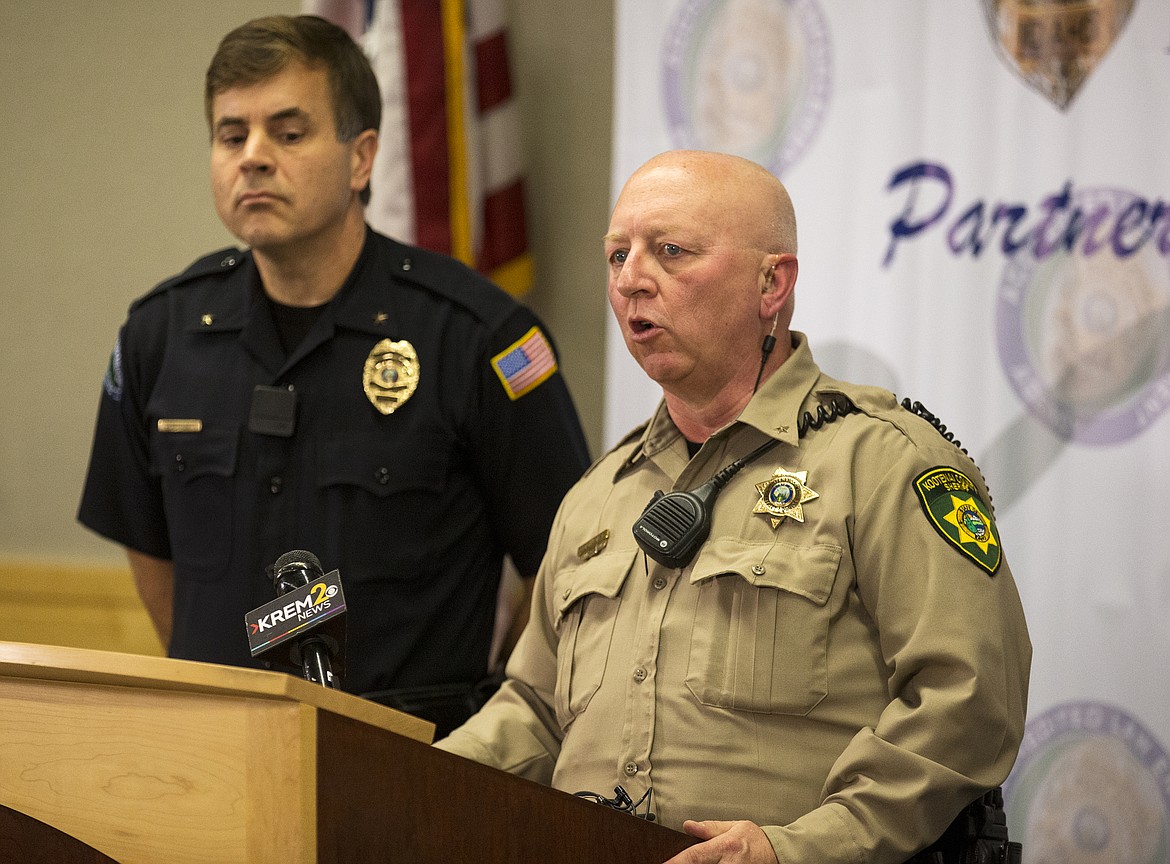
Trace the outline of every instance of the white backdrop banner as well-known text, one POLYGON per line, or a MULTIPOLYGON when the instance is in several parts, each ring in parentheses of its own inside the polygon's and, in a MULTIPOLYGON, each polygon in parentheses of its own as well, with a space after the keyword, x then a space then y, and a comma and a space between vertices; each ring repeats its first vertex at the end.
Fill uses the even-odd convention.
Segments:
MULTIPOLYGON (((795 203, 801 232, 795 327, 808 333, 815 357, 830 375, 886 387, 934 411, 979 463, 991 489, 1006 553, 1023 596, 1035 649, 1026 739, 1006 790, 1011 832, 1032 864, 1168 864, 1170 856, 1170 382, 1170 0, 659 0, 617 0, 613 193, 639 163, 676 146, 733 152, 764 164, 787 184, 795 203)), ((611 443, 648 415, 660 392, 634 365, 612 326, 607 339, 606 439, 611 443)))

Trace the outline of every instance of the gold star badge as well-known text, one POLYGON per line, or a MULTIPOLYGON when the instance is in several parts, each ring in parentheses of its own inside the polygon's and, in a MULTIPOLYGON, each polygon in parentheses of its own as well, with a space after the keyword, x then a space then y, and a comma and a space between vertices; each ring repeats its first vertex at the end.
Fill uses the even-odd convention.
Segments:
POLYGON ((806 485, 807 471, 790 472, 781 467, 776 469, 768 480, 755 485, 761 497, 751 512, 768 515, 775 530, 786 516, 800 522, 804 521, 803 504, 820 496, 806 485))
POLYGON ((990 525, 990 520, 984 515, 976 501, 970 496, 961 497, 951 494, 951 509, 943 518, 958 529, 958 536, 961 543, 973 543, 978 547, 983 556, 989 556, 990 548, 998 545, 990 525))

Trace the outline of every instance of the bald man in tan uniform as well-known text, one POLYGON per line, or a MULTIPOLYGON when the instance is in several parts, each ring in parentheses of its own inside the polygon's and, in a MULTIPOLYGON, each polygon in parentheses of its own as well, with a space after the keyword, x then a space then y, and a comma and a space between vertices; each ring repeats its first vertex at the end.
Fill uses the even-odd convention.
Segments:
POLYGON ((669 862, 789 862, 897 864, 934 841, 964 806, 1007 777, 1022 737, 1031 649, 1016 587, 1001 548, 984 482, 976 466, 929 423, 899 405, 887 391, 837 381, 819 372, 803 335, 790 329, 797 272, 795 215, 785 189, 767 170, 735 156, 673 151, 650 160, 630 178, 617 201, 605 241, 609 298, 628 348, 665 396, 652 419, 596 463, 563 501, 538 578, 530 623, 512 656, 503 689, 439 747, 567 791, 607 794, 619 784, 663 823, 704 840, 669 862), (692 490, 768 442, 709 502, 710 534, 691 557, 675 561, 656 547, 674 543, 654 522, 637 543, 631 530, 656 492, 692 490))

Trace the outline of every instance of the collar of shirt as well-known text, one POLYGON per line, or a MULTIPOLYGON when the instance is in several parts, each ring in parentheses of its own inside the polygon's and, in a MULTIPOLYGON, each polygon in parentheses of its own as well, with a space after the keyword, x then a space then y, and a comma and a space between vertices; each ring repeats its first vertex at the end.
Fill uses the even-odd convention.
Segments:
MULTIPOLYGON (((798 442, 798 422, 800 409, 822 375, 814 360, 805 334, 792 330, 793 352, 775 373, 765 381, 738 418, 712 437, 722 436, 738 424, 749 425, 768 436, 795 446, 798 442)), ((653 416, 640 437, 638 444, 625 464, 631 465, 643 456, 654 457, 677 444, 685 454, 685 448, 681 433, 671 418, 664 401, 660 401, 653 416)))

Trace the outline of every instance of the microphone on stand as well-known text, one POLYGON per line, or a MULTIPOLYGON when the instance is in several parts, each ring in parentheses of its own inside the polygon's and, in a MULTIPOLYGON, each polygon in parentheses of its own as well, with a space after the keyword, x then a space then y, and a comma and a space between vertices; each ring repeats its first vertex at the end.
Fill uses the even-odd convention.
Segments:
MULTIPOLYGON (((325 574, 317 556, 304 550, 293 550, 279 557, 269 572, 277 596, 275 600, 248 613, 245 620, 251 654, 255 657, 291 640, 290 659, 293 665, 299 667, 306 680, 333 689, 340 689, 340 670, 335 674, 332 665, 333 658, 340 655, 339 638, 336 634, 338 625, 328 623, 338 620, 346 608, 338 571, 325 574)), ((345 641, 342 629, 340 641, 345 641)))
MULTIPOLYGON (((279 598, 325 576, 319 560, 313 553, 301 550, 293 550, 279 557, 273 567, 273 584, 279 598)), ((292 653, 293 662, 297 662, 296 655, 299 651, 302 670, 306 680, 334 689, 339 689, 331 668, 331 650, 322 635, 314 633, 296 640, 292 653)))

